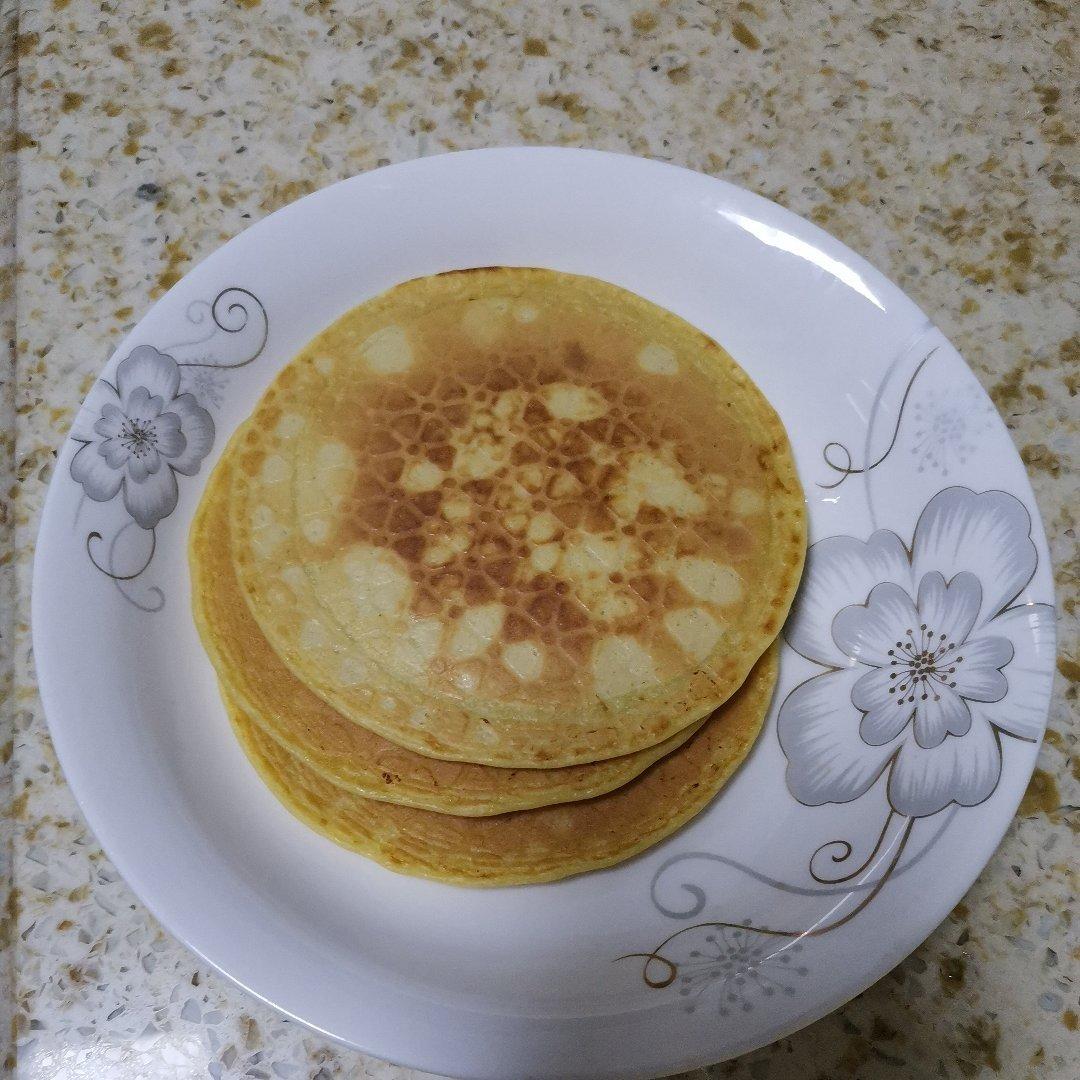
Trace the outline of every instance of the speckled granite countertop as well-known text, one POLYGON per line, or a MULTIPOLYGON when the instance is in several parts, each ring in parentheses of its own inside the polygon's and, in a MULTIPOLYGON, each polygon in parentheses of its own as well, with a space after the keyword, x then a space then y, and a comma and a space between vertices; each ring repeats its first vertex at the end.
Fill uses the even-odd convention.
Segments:
POLYGON ((331 1046, 253 1001, 204 966, 157 926, 104 858, 65 786, 47 737, 32 670, 28 592, 37 517, 57 448, 85 391, 124 331, 187 267, 259 217, 313 189, 380 164, 449 149, 519 143, 582 145, 649 155, 728 178, 808 216, 873 261, 927 309, 965 355, 1001 410, 1032 476, 1056 561, 1061 648, 1053 711, 1036 778, 1004 843, 972 891, 924 946, 860 998, 796 1036, 700 1075, 767 1078, 1075 1077, 1080 1071, 1080 944, 1073 921, 1076 904, 1078 613, 1076 457, 1080 347, 1076 319, 1076 182, 1076 14, 1066 2, 704 3, 683 0, 578 3, 420 2, 357 5, 329 0, 27 0, 7 3, 0 35, 0 314, 5 352, 0 416, 0 697, 4 710, 3 958, 0 962, 0 1060, 22 1080, 47 1078, 396 1077, 415 1075, 331 1046))

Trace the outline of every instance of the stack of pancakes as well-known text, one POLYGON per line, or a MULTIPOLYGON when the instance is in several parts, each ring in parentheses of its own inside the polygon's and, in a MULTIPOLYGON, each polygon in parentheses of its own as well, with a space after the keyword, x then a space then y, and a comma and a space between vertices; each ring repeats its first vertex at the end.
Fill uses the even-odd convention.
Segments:
POLYGON ((723 350, 684 321, 629 292, 594 279, 537 269, 488 268, 413 280, 357 307, 324 331, 284 368, 231 441, 208 484, 193 526, 190 549, 195 616, 240 742, 260 775, 291 812, 325 835, 396 870, 461 884, 494 885, 547 881, 619 862, 657 842, 704 808, 747 754, 763 722, 776 679, 775 641, 799 580, 806 545, 803 499, 783 426, 761 393, 723 350))

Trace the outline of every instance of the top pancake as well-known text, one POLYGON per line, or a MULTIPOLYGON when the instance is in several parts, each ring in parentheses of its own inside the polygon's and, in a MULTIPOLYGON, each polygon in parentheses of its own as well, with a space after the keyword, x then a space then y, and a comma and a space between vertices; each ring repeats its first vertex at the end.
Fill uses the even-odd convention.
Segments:
POLYGON ((544 270, 491 268, 410 281, 352 310, 312 341, 272 384, 234 444, 232 526, 234 564, 252 614, 287 666, 341 713, 402 745, 432 756, 514 767, 567 765, 624 754, 655 744, 716 708, 734 692, 779 630, 797 585, 806 545, 802 495, 782 423, 752 382, 722 349, 684 321, 633 294, 598 280, 544 270))

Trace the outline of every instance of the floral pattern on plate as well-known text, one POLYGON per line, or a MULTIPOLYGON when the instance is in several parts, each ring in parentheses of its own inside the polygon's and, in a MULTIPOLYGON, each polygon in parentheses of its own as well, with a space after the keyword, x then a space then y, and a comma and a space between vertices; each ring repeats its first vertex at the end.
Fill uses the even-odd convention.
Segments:
POLYGON ((101 560, 95 547, 105 539, 101 531, 91 529, 84 544, 92 565, 112 580, 127 601, 142 611, 159 611, 164 605, 164 592, 155 585, 140 599, 126 585, 148 570, 157 548, 156 529, 176 508, 181 490, 176 476, 195 477, 214 444, 217 429, 208 408, 221 406, 225 384, 223 372, 248 365, 261 355, 267 340, 269 325, 264 305, 248 290, 234 287, 220 291, 213 301, 195 301, 186 308, 187 323, 200 329, 195 339, 180 341, 162 350, 150 345, 138 345, 116 366, 115 381, 99 378, 87 397, 73 427, 72 440, 77 446, 69 467, 71 477, 94 503, 110 503, 118 496, 126 514, 114 526, 101 560), (142 534, 131 541, 131 528, 142 534))
MULTIPOLYGON (((669 919, 688 920, 703 913, 709 900, 702 885, 676 877, 675 869, 709 862, 749 875, 772 889, 829 905, 802 925, 777 929, 759 920, 696 922, 673 932, 653 949, 618 958, 642 960, 641 976, 650 989, 676 988, 684 1009, 692 1012, 703 994, 715 992, 720 1015, 753 1008, 753 998, 795 993, 796 976, 809 974, 808 965, 794 962, 794 953, 847 925, 870 905, 892 879, 918 863, 940 839, 959 809, 980 805, 992 796, 1002 776, 1004 742, 1037 742, 1043 730, 1050 688, 1042 656, 1056 633, 1054 607, 1024 598, 1038 568, 1030 513, 1021 500, 1006 491, 953 486, 932 494, 905 539, 892 529, 876 528, 866 539, 840 534, 811 545, 800 590, 782 635, 788 646, 814 667, 787 695, 777 713, 776 733, 786 761, 785 782, 791 798, 806 807, 856 803, 883 782, 886 816, 867 855, 856 855, 856 844, 839 838, 817 846, 807 862, 812 888, 774 878, 716 851, 690 851, 672 856, 656 870, 650 891, 654 907, 669 919), (691 901, 682 909, 661 902, 659 889, 673 879, 691 901), (923 819, 935 819, 936 828, 917 853, 908 844, 923 819)), ((901 439, 904 411, 916 380, 937 351, 923 355, 906 382, 885 452, 859 468, 843 443, 828 442, 822 458, 839 479, 817 485, 832 491, 850 477, 862 476, 868 488, 901 439)), ((956 424, 920 424, 914 449, 924 462, 939 463, 956 456, 956 424)), ((976 434, 985 428, 983 399, 970 397, 966 432, 976 434)), ((965 443, 961 462, 976 448, 965 443)))
POLYGON ((191 393, 179 393, 180 369, 175 360, 148 345, 140 346, 118 365, 115 384, 100 378, 72 435, 82 445, 71 462, 71 475, 93 501, 107 502, 121 492, 125 508, 142 529, 152 529, 175 509, 178 497, 176 474, 194 475, 214 442, 215 430, 212 418, 191 393))
POLYGON ((788 762, 787 783, 795 798, 808 805, 848 802, 863 795, 887 770, 889 803, 902 816, 921 817, 937 813, 952 802, 968 807, 986 800, 996 787, 1001 771, 1000 735, 1033 740, 1041 733, 1042 709, 1025 681, 1029 644, 1053 625, 1053 608, 1042 603, 1010 606, 1035 575, 1036 557, 1027 510, 1015 497, 1000 491, 977 493, 956 486, 936 494, 918 519, 910 549, 890 530, 878 530, 865 542, 849 536, 827 538, 810 548, 803 586, 784 635, 794 650, 826 670, 796 686, 780 708, 777 731, 788 762))

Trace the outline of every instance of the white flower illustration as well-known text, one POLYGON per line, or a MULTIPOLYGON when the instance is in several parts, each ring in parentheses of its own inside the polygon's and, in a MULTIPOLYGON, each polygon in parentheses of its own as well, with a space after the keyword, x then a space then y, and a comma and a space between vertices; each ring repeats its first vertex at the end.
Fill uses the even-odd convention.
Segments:
POLYGON ((794 961, 804 948, 801 943, 784 942, 750 928, 718 923, 703 925, 675 943, 673 964, 677 972, 675 979, 679 996, 685 1000, 684 1009, 689 1012, 696 1012, 699 997, 706 993, 717 993, 717 1010, 720 1016, 728 1018, 735 1010, 745 1013, 753 1011, 757 998, 769 998, 776 995, 795 996, 797 979, 808 976, 808 969, 794 961))
POLYGON ((178 393, 181 372, 175 360, 150 346, 139 346, 118 366, 115 386, 103 378, 95 385, 75 427, 74 438, 83 443, 71 462, 71 475, 93 501, 108 502, 122 490, 124 506, 140 527, 151 530, 176 507, 178 496, 176 473, 193 476, 214 442, 215 430, 212 418, 191 393, 178 393))
POLYGON ((1035 656, 1053 640, 1053 609, 1044 604, 1011 605, 1035 575, 1036 557, 1027 510, 1013 497, 997 490, 980 494, 955 486, 936 495, 921 513, 910 551, 895 533, 881 529, 864 542, 844 535, 827 539, 810 548, 804 584, 784 636, 795 650, 828 670, 798 685, 783 703, 778 720, 779 741, 788 759, 787 783, 797 800, 810 805, 858 799, 888 770, 887 792, 890 804, 900 814, 913 817, 932 815, 953 802, 969 807, 985 800, 995 790, 1001 771, 1000 733, 1032 740, 1040 735, 1048 691, 1035 656))
POLYGON ((227 383, 225 374, 209 365, 208 356, 196 366, 189 364, 182 368, 181 381, 181 389, 194 395, 197 400, 208 406, 219 408, 224 400, 227 383))
POLYGON ((915 459, 917 472, 932 471, 946 478, 957 465, 965 465, 978 446, 980 434, 989 428, 995 415, 992 404, 977 387, 976 391, 947 396, 932 393, 923 401, 916 401, 913 406, 914 431, 910 452, 915 459))

